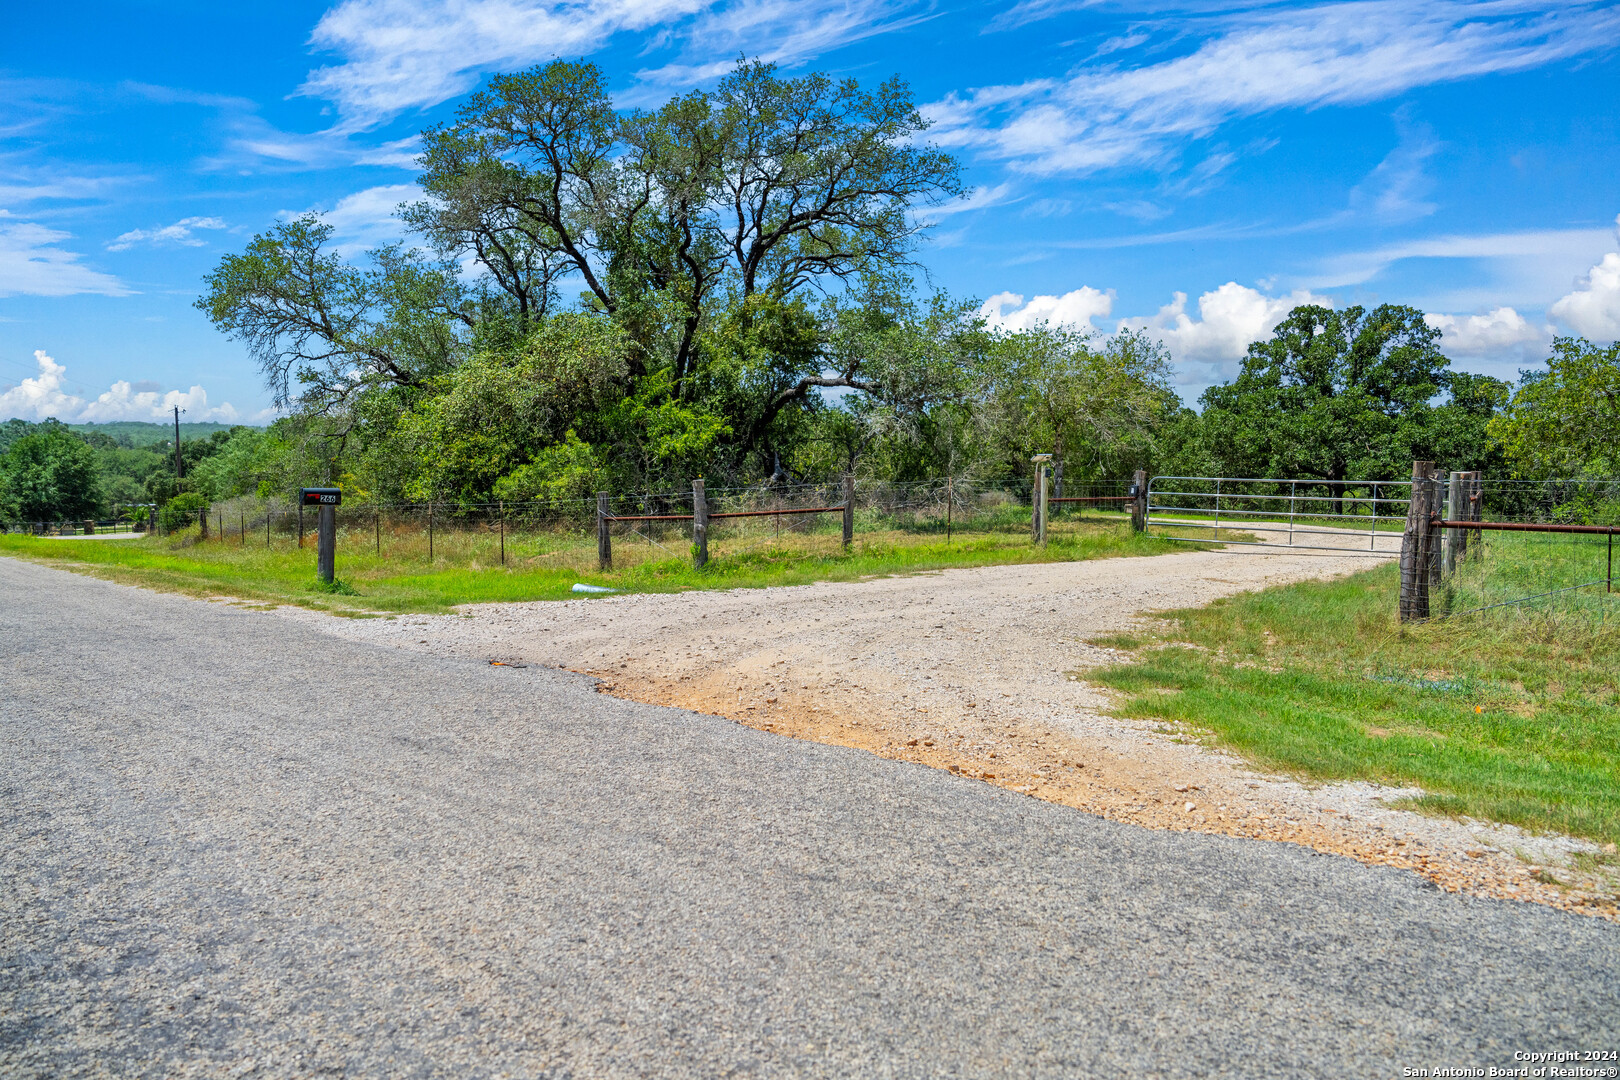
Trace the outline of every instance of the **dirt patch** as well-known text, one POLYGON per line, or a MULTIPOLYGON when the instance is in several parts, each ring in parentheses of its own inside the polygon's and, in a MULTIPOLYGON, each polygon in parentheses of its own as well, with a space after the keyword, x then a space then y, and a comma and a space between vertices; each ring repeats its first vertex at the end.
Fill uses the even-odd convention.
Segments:
POLYGON ((607 597, 569 602, 469 606, 457 615, 355 621, 287 610, 341 636, 466 658, 548 664, 597 675, 604 693, 723 716, 760 729, 912 761, 1121 821, 1295 843, 1420 873, 1445 888, 1620 918, 1614 881, 1602 869, 1612 853, 1570 838, 1533 836, 1518 829, 1422 816, 1388 804, 1420 792, 1359 783, 1310 786, 1254 771, 1238 759, 1201 744, 1196 733, 1107 717, 1108 700, 1083 674, 1122 655, 1091 640, 1139 630, 1153 612, 1281 583, 1340 575, 1369 565, 1365 558, 1191 551, 1169 556, 947 571, 869 581, 758 590, 607 597))

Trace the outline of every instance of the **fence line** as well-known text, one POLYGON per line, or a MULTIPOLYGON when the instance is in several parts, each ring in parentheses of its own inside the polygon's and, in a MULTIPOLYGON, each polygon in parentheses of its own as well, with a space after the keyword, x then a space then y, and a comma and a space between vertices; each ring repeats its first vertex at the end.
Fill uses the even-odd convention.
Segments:
POLYGON ((1620 524, 1549 520, 1485 520, 1486 507, 1556 518, 1601 515, 1620 518, 1620 484, 1608 479, 1557 482, 1485 481, 1478 472, 1439 472, 1432 462, 1413 462, 1414 496, 1403 535, 1400 617, 1404 621, 1429 621, 1508 608, 1523 609, 1537 601, 1564 602, 1565 611, 1579 610, 1606 626, 1613 589, 1613 546, 1620 524), (1569 538, 1567 561, 1549 544, 1557 535, 1569 538), (1600 549, 1582 540, 1604 539, 1600 549), (1492 534, 1501 534, 1502 540, 1485 541, 1492 534), (1538 546, 1537 535, 1549 538, 1538 546), (1580 598, 1598 593, 1590 602, 1580 598))

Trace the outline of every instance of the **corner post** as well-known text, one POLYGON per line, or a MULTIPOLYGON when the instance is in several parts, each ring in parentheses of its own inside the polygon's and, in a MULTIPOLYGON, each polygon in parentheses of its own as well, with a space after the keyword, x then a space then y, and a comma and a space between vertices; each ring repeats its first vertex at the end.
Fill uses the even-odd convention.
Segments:
POLYGON ((1403 532, 1400 559, 1399 620, 1404 622, 1429 618, 1429 581, 1427 569, 1430 512, 1428 479, 1433 467, 1433 462, 1417 461, 1413 464, 1411 494, 1406 522, 1403 532))
POLYGON ((705 483, 702 479, 695 479, 693 484, 693 564, 695 569, 702 569, 709 559, 707 531, 709 516, 706 500, 705 483))
POLYGON ((597 496, 597 530, 599 569, 603 571, 611 570, 612 565, 612 556, 610 526, 611 518, 609 504, 609 493, 600 491, 597 496))

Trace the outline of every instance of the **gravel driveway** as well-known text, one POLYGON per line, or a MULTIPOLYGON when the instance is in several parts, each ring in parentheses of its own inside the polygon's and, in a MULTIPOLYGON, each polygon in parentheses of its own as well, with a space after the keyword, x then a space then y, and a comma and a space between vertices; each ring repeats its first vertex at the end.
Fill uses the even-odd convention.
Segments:
POLYGON ((597 695, 587 679, 537 667, 505 668, 342 641, 276 616, 156 594, 0 559, 0 774, 5 822, 0 888, 0 1076, 278 1076, 1399 1076, 1403 1066, 1512 1064, 1513 1052, 1613 1048, 1620 1025, 1620 927, 1542 907, 1446 894, 1411 875, 1287 845, 1139 828, 854 749, 775 737, 726 720, 597 695))

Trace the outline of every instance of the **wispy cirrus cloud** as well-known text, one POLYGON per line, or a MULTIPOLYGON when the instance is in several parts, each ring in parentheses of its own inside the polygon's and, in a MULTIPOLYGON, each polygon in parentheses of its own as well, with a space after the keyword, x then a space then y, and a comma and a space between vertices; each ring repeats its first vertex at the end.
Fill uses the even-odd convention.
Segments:
POLYGON ((1482 3, 1375 0, 1289 9, 1267 7, 1203 21, 1210 35, 1193 52, 1160 62, 1135 66, 1091 63, 1063 76, 951 94, 928 107, 938 143, 969 149, 1037 174, 1086 173, 1117 167, 1167 164, 1188 141, 1205 138, 1236 119, 1282 109, 1357 104, 1383 100, 1420 86, 1535 68, 1612 47, 1620 38, 1620 12, 1611 4, 1579 0, 1552 9, 1515 0, 1482 3))
POLYGON ((649 33, 650 47, 672 50, 674 60, 642 71, 636 77, 644 87, 685 88, 708 81, 729 70, 739 52, 791 65, 837 46, 907 26, 928 15, 914 0, 491 0, 343 0, 324 14, 310 36, 313 47, 338 54, 340 61, 311 71, 299 93, 334 101, 340 117, 334 133, 365 131, 405 112, 434 105, 470 91, 486 73, 520 67, 562 56, 586 56, 599 50, 621 33, 649 33))
POLYGON ((396 242, 404 237, 405 229, 397 214, 400 204, 420 200, 424 193, 414 184, 392 184, 368 188, 343 197, 329 207, 316 206, 302 211, 283 210, 277 216, 284 220, 295 218, 307 213, 315 213, 333 229, 334 251, 342 256, 351 257, 363 251, 396 242))
POLYGON ((108 251, 123 251, 140 244, 155 245, 202 246, 207 242, 195 235, 195 230, 221 230, 227 228, 226 222, 216 217, 194 217, 185 218, 171 225, 148 229, 134 229, 121 234, 106 245, 108 251))
POLYGON ((1569 259, 1576 253, 1600 249, 1613 241, 1611 230, 1589 229, 1553 229, 1465 235, 1452 234, 1415 238, 1365 250, 1344 252, 1325 259, 1308 276, 1313 288, 1364 284, 1399 262, 1411 259, 1449 259, 1528 260, 1554 258, 1569 259))
POLYGON ((339 130, 364 130, 407 110, 429 106, 469 91, 483 72, 519 66, 544 58, 593 53, 617 32, 645 30, 701 11, 710 0, 608 0, 596 3, 564 0, 467 0, 421 3, 414 0, 345 0, 324 13, 311 35, 311 45, 340 54, 344 61, 312 71, 299 92, 335 101, 341 116, 339 130))
POLYGON ((714 80, 732 69, 739 54, 792 67, 832 49, 915 25, 936 15, 930 8, 901 0, 745 0, 711 8, 692 21, 680 44, 683 55, 703 60, 682 60, 637 72, 637 85, 618 97, 626 104, 637 105, 652 103, 671 90, 680 90, 714 80))
POLYGON ((82 255, 62 247, 62 242, 72 239, 71 234, 32 222, 12 219, 10 215, 0 211, 0 297, 15 295, 58 297, 79 294, 94 294, 116 297, 131 295, 133 291, 117 278, 82 264, 82 255))

